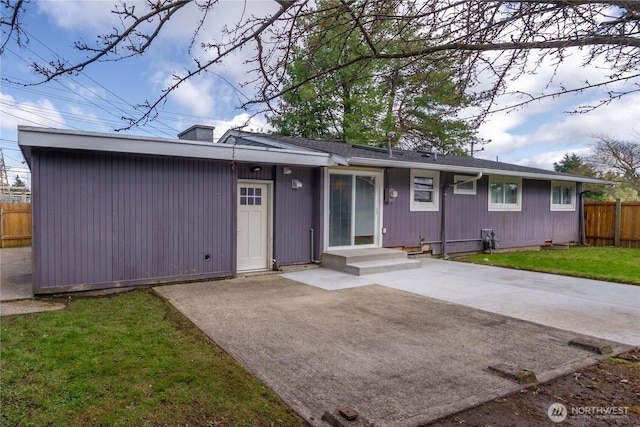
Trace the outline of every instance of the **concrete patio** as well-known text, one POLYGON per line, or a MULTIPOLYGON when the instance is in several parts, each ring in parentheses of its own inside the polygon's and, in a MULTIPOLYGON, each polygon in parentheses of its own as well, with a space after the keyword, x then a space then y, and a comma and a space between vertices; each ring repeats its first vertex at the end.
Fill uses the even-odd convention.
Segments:
MULTIPOLYGON (((320 277, 328 273, 324 268, 310 271, 280 275, 244 277, 223 281, 163 286, 154 289, 167 299, 211 338, 279 395, 312 425, 326 425, 321 419, 326 411, 333 412, 344 406, 353 408, 366 420, 378 426, 416 426, 519 390, 526 386, 492 372, 489 367, 504 364, 535 374, 538 381, 545 381, 593 363, 604 355, 568 344, 573 340, 594 340, 581 334, 549 327, 376 284, 363 284, 330 291, 288 279, 291 275, 320 277)), ((597 339, 599 345, 610 345, 615 353, 624 351, 631 346, 597 339)), ((329 275, 327 283, 337 278, 329 275)), ((348 276, 357 281, 363 278, 348 276)))
POLYGON ((431 258, 422 258, 422 268, 400 272, 374 274, 360 277, 325 269, 317 269, 284 274, 284 277, 327 290, 337 290, 377 284, 388 287, 541 324, 640 347, 640 286, 627 285, 588 279, 479 265, 431 258))

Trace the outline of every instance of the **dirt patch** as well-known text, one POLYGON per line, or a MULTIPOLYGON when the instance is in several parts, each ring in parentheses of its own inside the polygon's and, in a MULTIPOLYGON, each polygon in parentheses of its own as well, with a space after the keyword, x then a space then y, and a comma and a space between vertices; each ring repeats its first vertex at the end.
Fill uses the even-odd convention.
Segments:
MULTIPOLYGON (((466 411, 427 424, 433 427, 456 426, 522 426, 553 425, 548 415, 549 407, 555 403, 561 403, 567 410, 566 419, 556 425, 585 426, 640 426, 640 347, 618 356, 608 358, 571 374, 557 378, 549 382, 528 387, 506 397, 496 399, 466 411)), ((563 416, 558 412, 558 417, 563 416)))

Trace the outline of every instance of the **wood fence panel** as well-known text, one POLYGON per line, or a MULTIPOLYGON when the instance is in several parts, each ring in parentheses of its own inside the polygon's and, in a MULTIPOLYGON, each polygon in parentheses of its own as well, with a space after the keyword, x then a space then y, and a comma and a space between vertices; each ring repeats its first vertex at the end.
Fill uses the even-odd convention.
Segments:
POLYGON ((621 213, 620 242, 620 246, 627 247, 640 248, 640 202, 622 202, 621 213))
MULTIPOLYGON (((586 239, 588 244, 595 246, 614 246, 616 239, 616 202, 586 202, 584 206, 586 239)), ((619 236, 620 246, 627 247, 640 248, 640 202, 621 202, 619 225, 620 223, 619 236)))
POLYGON ((30 203, 0 203, 0 247, 4 248, 9 247, 30 246, 32 241, 32 212, 30 203))

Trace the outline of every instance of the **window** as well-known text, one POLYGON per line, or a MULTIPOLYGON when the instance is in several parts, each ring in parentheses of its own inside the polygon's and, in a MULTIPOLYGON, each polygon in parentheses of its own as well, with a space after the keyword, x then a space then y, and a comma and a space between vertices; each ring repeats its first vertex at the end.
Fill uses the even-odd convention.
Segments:
POLYGON ((555 211, 565 210, 570 211, 575 211, 576 187, 575 183, 553 181, 551 184, 551 205, 550 210, 555 211))
POLYGON ((522 178, 496 176, 489 176, 489 211, 502 211, 506 210, 517 211, 521 211, 522 185, 522 178))
POLYGON ((411 194, 410 211, 437 211, 439 206, 439 172, 419 170, 411 170, 411 194))
POLYGON ((476 181, 474 176, 464 175, 454 175, 454 187, 453 194, 472 195, 476 195, 476 181), (475 180, 469 181, 471 179, 475 180), (470 182, 464 182, 468 181, 470 182))
POLYGON ((240 205, 253 205, 260 206, 262 197, 261 188, 241 187, 240 190, 240 205))

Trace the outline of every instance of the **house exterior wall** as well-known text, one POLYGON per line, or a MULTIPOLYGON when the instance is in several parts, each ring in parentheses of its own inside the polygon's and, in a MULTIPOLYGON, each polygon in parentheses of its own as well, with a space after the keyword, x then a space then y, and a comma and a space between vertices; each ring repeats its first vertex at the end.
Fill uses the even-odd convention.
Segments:
MULTIPOLYGON (((481 239, 481 229, 490 229, 494 230, 502 248, 510 248, 543 245, 547 239, 559 242, 579 241, 579 208, 572 211, 550 211, 551 181, 522 179, 522 205, 520 211, 488 211, 488 177, 484 176, 477 183, 476 195, 468 195, 454 194, 451 186, 454 174, 441 172, 440 177, 440 187, 445 189, 446 196, 441 195, 439 210, 435 212, 413 212, 409 210, 410 184, 410 171, 395 169, 388 172, 388 185, 398 190, 398 198, 392 203, 384 204, 384 226, 387 230, 383 240, 385 247, 403 246, 412 247, 418 246, 421 239, 427 241, 442 240, 442 213, 444 208, 445 233, 448 253, 478 251, 482 249, 482 241, 448 242, 454 240, 481 239)), ((440 251, 439 244, 434 244, 433 247, 440 251)))
POLYGON ((248 180, 261 180, 270 181, 274 184, 273 217, 273 255, 276 265, 283 266, 310 262, 312 257, 311 250, 311 236, 310 229, 314 228, 315 244, 314 254, 316 258, 320 252, 322 211, 321 205, 322 193, 320 186, 321 178, 321 169, 305 167, 289 167, 291 174, 284 175, 283 166, 261 165, 261 170, 252 172, 251 167, 257 165, 245 164, 236 165, 239 179, 248 180), (292 189, 292 179, 297 179, 302 182, 303 187, 298 189, 292 189))
MULTIPOLYGON (((274 234, 274 257, 277 265, 287 265, 311 262, 311 236, 310 229, 314 228, 316 242, 322 237, 317 233, 320 219, 320 209, 319 205, 321 196, 319 189, 320 169, 290 167, 291 174, 284 175, 282 167, 278 167, 276 172, 274 234), (292 179, 298 179, 303 186, 297 189, 292 188, 292 179)), ((318 255, 317 249, 313 252, 318 255)))
POLYGON ((398 196, 393 202, 384 204, 383 211, 383 227, 387 231, 383 236, 383 247, 395 247, 400 246, 415 247, 419 246, 421 240, 426 241, 440 240, 441 218, 440 212, 423 211, 415 212, 410 212, 410 169, 390 169, 385 172, 385 186, 389 186, 398 191, 398 196))
MULTIPOLYGON (((39 294, 149 284, 169 281, 223 277, 236 273, 236 245, 237 179, 253 179, 273 182, 272 253, 277 265, 303 264, 321 256, 324 221, 323 169, 311 167, 290 167, 292 173, 285 175, 282 166, 262 165, 262 170, 251 172, 251 164, 232 164, 227 161, 204 160, 143 155, 115 154, 38 148, 33 150, 32 165, 33 207, 33 273, 34 293, 39 294), (302 188, 292 189, 292 179, 302 181, 302 188), (310 228, 315 230, 314 250, 312 254, 310 228)), ((488 177, 484 176, 477 183, 477 195, 454 195, 452 187, 454 173, 440 173, 440 187, 446 191, 437 211, 410 211, 411 170, 390 168, 385 171, 384 185, 395 188, 399 194, 395 201, 383 205, 383 247, 416 247, 426 240, 438 254, 444 228, 448 253, 482 250, 481 229, 494 229, 503 248, 542 245, 547 240, 562 242, 579 241, 579 211, 550 211, 551 181, 522 179, 522 209, 518 212, 488 210, 488 177)))
POLYGON ((232 275, 235 267, 235 243, 232 232, 235 228, 235 190, 234 173, 227 162, 161 157, 106 154, 38 149, 33 152, 33 273, 34 293, 38 294, 145 284, 186 279, 209 278, 232 275))

